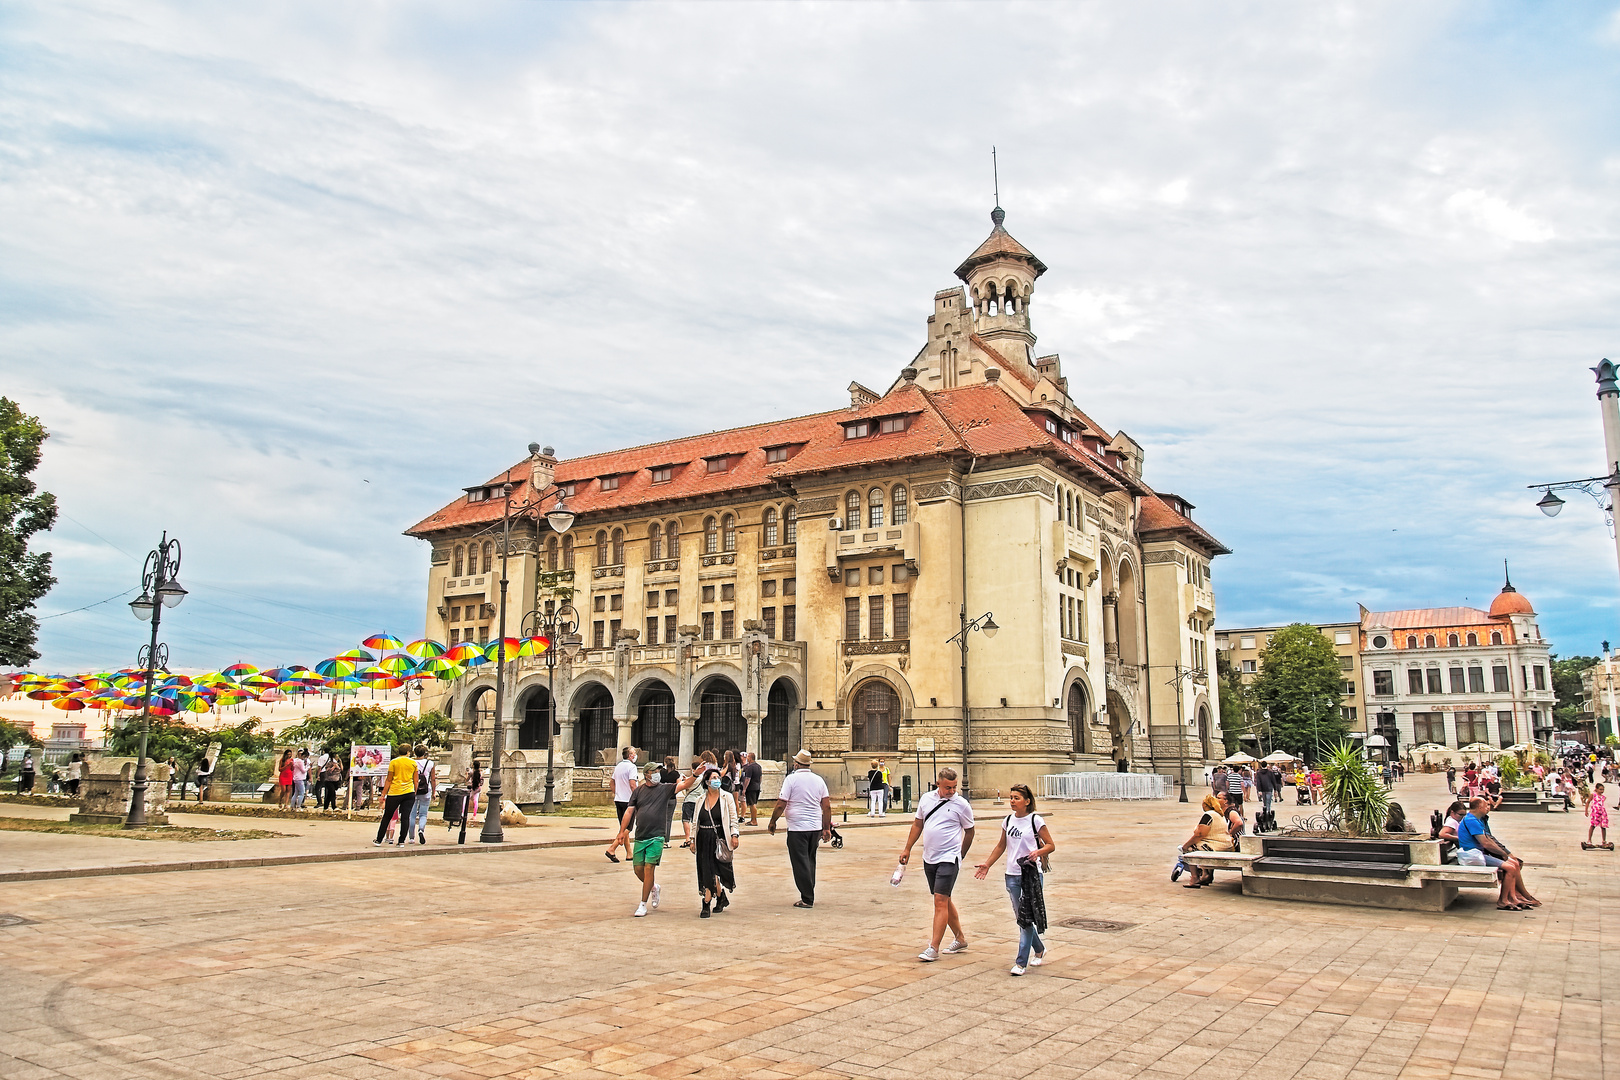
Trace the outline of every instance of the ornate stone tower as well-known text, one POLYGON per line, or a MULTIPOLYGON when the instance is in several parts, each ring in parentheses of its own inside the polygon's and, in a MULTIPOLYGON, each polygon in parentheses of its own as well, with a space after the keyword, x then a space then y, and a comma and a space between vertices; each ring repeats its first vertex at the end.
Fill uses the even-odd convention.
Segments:
POLYGON ((1035 280, 1047 270, 1046 266, 1004 229, 1005 212, 998 205, 992 212, 993 229, 990 235, 956 270, 956 276, 966 283, 974 315, 974 332, 1010 363, 1022 363, 1028 372, 1033 374, 1035 336, 1030 328, 1029 308, 1035 280))

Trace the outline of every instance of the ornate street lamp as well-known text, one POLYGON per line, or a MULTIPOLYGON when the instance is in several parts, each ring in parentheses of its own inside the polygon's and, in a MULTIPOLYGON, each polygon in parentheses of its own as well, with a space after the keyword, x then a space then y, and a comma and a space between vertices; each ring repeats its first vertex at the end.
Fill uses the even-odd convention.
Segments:
MULTIPOLYGON (((1192 726, 1192 719, 1184 717, 1183 694, 1183 681, 1189 677, 1201 682, 1207 679, 1207 672, 1202 669, 1188 668, 1178 665, 1174 667, 1175 677, 1168 682, 1174 686, 1177 698, 1178 740, 1179 765, 1181 789, 1178 801, 1184 803, 1188 802, 1187 788, 1186 743, 1186 729, 1192 726)), ((1151 741, 1151 727, 1148 735, 1151 741)))
POLYGON ((140 652, 138 663, 145 668, 141 708, 141 729, 136 768, 133 779, 131 801, 124 827, 132 830, 146 825, 146 794, 148 786, 146 757, 150 717, 149 708, 156 669, 167 667, 168 654, 166 646, 158 644, 157 638, 163 609, 177 607, 188 593, 176 579, 181 562, 181 547, 178 540, 170 540, 164 531, 158 548, 149 553, 143 569, 141 595, 129 604, 134 617, 150 623, 150 641, 140 652))
MULTIPOLYGON (((525 616, 520 631, 525 637, 544 636, 549 640, 544 656, 548 672, 548 694, 550 710, 547 720, 547 765, 542 813, 551 814, 554 809, 554 758, 558 708, 555 692, 555 671, 559 649, 567 660, 572 661, 583 645, 577 630, 580 623, 578 611, 569 603, 565 602, 551 611, 534 609, 525 616)), ((572 515, 568 514, 568 525, 572 525, 572 515)))
POLYGON ((1616 499, 1620 494, 1620 368, 1605 357, 1592 371, 1596 377, 1606 452, 1607 475, 1555 483, 1527 485, 1532 490, 1541 490, 1544 494, 1536 504, 1548 518, 1557 517, 1566 502, 1554 493, 1559 490, 1579 491, 1592 497, 1604 514, 1606 523, 1612 535, 1616 535, 1617 557, 1620 558, 1620 535, 1614 533, 1614 512, 1616 499))
POLYGON ((991 612, 970 621, 966 615, 966 608, 963 604, 959 613, 961 628, 957 634, 947 639, 947 644, 954 643, 959 645, 961 656, 960 668, 961 676, 962 710, 962 764, 961 789, 965 798, 970 790, 968 779, 968 757, 970 746, 970 717, 968 699, 968 683, 967 658, 969 649, 968 634, 973 631, 982 632, 987 639, 993 638, 1000 628, 995 622, 991 612))

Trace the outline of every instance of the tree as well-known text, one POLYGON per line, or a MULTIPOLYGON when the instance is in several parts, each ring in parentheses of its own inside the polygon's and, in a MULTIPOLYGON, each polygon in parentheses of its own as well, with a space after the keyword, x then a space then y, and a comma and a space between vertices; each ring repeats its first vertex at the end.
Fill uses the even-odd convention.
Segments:
POLYGON ((1579 730, 1582 726, 1581 718, 1584 698, 1581 677, 1582 672, 1600 662, 1599 657, 1577 656, 1560 659, 1554 654, 1550 654, 1552 682, 1555 693, 1554 724, 1558 730, 1569 731, 1579 730))
POLYGON ((29 665, 40 655, 36 647, 39 625, 32 609, 57 581, 51 573, 51 554, 47 552, 28 553, 29 540, 36 532, 51 530, 58 513, 54 494, 38 492, 30 475, 40 462, 42 443, 49 435, 37 417, 28 416, 9 398, 0 397, 0 663, 21 667, 29 665))
POLYGON ((1321 757, 1321 747, 1338 743, 1347 736, 1349 727, 1339 708, 1343 678, 1332 643, 1314 626, 1295 622, 1276 631, 1260 657, 1260 670, 1253 689, 1258 704, 1268 712, 1274 746, 1314 761, 1321 757))
POLYGON ((1228 756, 1241 749, 1240 736, 1259 732, 1260 725, 1256 722, 1259 712, 1253 689, 1242 681, 1240 674, 1224 653, 1217 653, 1216 668, 1220 710, 1220 720, 1225 751, 1228 756))
MULTIPOLYGON (((211 747, 218 746, 220 753, 256 754, 270 749, 276 739, 272 733, 258 730, 263 720, 253 717, 234 725, 213 729, 201 728, 177 717, 154 717, 149 718, 147 756, 161 762, 173 757, 181 767, 181 775, 175 779, 182 783, 188 782, 195 767, 201 763, 211 747)), ((107 746, 114 755, 133 756, 138 752, 141 724, 138 716, 108 731, 107 746)))
POLYGON ((433 749, 448 746, 448 736, 455 726, 443 713, 431 710, 413 718, 403 709, 386 710, 372 706, 353 705, 331 714, 307 716, 302 723, 282 731, 278 742, 313 742, 320 751, 336 755, 347 763, 352 745, 411 745, 420 742, 433 749))
POLYGON ((5 773, 9 767, 9 759, 10 751, 17 746, 24 745, 37 748, 43 745, 41 741, 32 735, 30 729, 0 719, 0 774, 5 773))

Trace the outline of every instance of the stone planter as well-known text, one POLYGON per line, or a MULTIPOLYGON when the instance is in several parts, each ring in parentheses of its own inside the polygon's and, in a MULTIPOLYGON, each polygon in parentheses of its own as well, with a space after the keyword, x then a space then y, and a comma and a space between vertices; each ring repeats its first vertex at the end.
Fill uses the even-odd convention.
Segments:
MULTIPOLYGON (((124 757, 99 757, 89 763, 89 772, 81 783, 79 812, 69 816, 69 821, 77 823, 121 825, 125 822, 131 802, 136 759, 124 757)), ((166 811, 169 770, 168 764, 147 759, 146 824, 160 826, 168 824, 166 811)))

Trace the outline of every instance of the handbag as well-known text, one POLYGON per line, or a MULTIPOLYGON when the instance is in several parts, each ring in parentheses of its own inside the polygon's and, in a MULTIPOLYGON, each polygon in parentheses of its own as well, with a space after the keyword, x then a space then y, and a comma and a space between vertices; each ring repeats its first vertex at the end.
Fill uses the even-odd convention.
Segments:
MULTIPOLYGON (((723 825, 718 824, 714 826, 717 833, 715 841, 715 858, 718 863, 729 865, 733 859, 733 852, 729 844, 729 840, 725 833, 723 825)), ((711 819, 718 815, 718 799, 714 808, 710 808, 711 819)))

